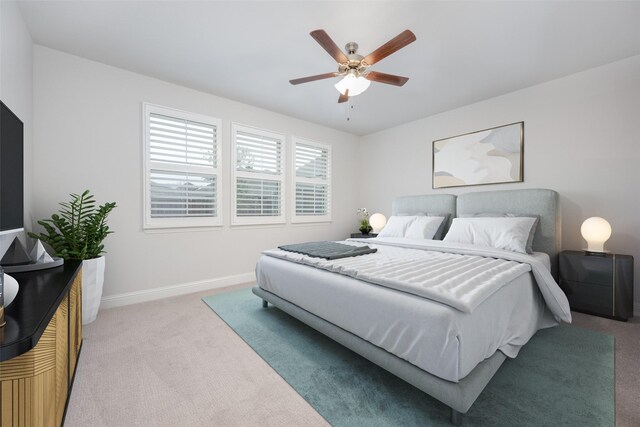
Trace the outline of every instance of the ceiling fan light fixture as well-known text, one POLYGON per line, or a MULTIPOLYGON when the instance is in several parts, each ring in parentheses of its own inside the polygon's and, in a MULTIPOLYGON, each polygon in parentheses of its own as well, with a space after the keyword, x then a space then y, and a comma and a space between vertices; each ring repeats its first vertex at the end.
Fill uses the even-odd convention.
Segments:
POLYGON ((349 73, 341 80, 336 84, 334 86, 343 96, 348 88, 349 92, 349 97, 356 96, 364 92, 369 86, 371 82, 363 77, 358 77, 353 73, 349 73))
POLYGON ((345 47, 346 54, 340 49, 324 30, 318 29, 309 33, 318 43, 337 63, 338 71, 289 80, 292 85, 300 84, 340 76, 345 76, 334 86, 339 93, 338 104, 348 101, 350 97, 359 95, 369 87, 371 81, 397 86, 403 86, 410 78, 373 71, 368 71, 369 67, 411 43, 417 39, 409 29, 404 31, 375 50, 365 57, 357 54, 358 46, 355 42, 348 43, 345 47))

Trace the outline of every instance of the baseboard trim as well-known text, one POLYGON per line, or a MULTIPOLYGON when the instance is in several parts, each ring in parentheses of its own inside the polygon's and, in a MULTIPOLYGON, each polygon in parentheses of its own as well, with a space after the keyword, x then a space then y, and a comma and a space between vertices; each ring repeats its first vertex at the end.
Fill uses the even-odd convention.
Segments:
POLYGON ((100 308, 105 309, 134 304, 197 292, 212 289, 246 283, 255 282, 255 273, 251 272, 207 280, 191 282, 175 285, 108 296, 102 298, 100 308))
MULTIPOLYGON (((227 276, 208 280, 192 282, 140 291, 126 293, 103 297, 101 300, 101 308, 105 309, 134 304, 202 291, 240 284, 254 282, 255 280, 255 273, 251 272, 231 276, 227 276)), ((633 311, 633 316, 640 317, 640 302, 634 302, 633 311)))

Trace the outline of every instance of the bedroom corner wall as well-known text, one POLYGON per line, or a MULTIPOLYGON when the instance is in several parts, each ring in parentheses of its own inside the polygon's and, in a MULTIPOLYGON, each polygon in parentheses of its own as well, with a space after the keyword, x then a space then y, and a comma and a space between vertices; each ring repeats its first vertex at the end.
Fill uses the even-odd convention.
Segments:
POLYGON ((640 55, 593 69, 362 137, 360 146, 361 176, 366 177, 361 186, 359 204, 371 210, 390 214, 391 201, 395 196, 419 194, 459 194, 464 192, 529 188, 550 188, 559 192, 562 212, 562 249, 580 249, 586 246, 580 235, 580 226, 585 219, 592 216, 603 216, 612 224, 613 233, 605 248, 617 253, 634 255, 635 261, 635 316, 640 315, 640 199, 637 187, 640 182, 640 55), (479 186, 432 190, 432 141, 518 121, 525 121, 524 160, 524 183, 479 186))
MULTIPOLYGON (((353 161, 358 155, 359 137, 269 111, 187 88, 36 45, 34 49, 34 194, 36 218, 48 217, 70 193, 91 189, 99 202, 116 201, 118 205, 110 217, 110 226, 116 232, 106 239, 107 260, 103 307, 114 306, 255 280, 254 268, 261 251, 285 243, 344 238, 356 228, 358 170, 353 161), (223 165, 221 206, 225 225, 221 228, 190 231, 143 232, 142 227, 142 101, 221 118, 223 122, 222 132, 223 165), (232 121, 327 143, 332 144, 332 222, 320 224, 230 227, 230 130, 232 121)), ((290 157, 286 157, 288 185, 291 174, 290 157)), ((288 217, 291 200, 287 188, 286 211, 288 217)))
MULTIPOLYGON (((31 222, 32 210, 33 181, 31 172, 33 168, 32 162, 33 142, 33 43, 16 1, 4 1, 0 2, 0 99, 20 118, 24 125, 24 224, 27 225, 31 222)), ((15 234, 0 236, 0 257, 14 238, 15 234)))

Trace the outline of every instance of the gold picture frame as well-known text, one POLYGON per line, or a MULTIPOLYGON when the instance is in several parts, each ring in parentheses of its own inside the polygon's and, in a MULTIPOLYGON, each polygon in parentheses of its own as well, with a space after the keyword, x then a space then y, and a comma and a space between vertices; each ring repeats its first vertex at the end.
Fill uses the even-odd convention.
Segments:
POLYGON ((524 178, 523 165, 524 143, 524 121, 522 121, 432 141, 432 189, 468 186, 523 182, 524 178))

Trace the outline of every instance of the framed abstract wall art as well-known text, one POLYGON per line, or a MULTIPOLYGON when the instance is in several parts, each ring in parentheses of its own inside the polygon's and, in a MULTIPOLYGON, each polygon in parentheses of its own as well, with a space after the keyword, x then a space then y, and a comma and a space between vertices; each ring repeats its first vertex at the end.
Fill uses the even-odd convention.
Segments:
POLYGON ((432 183, 433 189, 451 187, 518 182, 523 182, 523 163, 524 121, 510 124, 434 141, 432 147, 433 177, 432 183))

